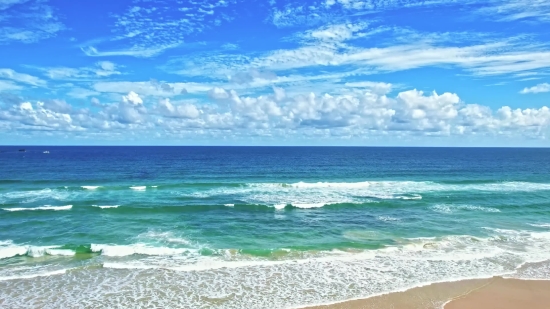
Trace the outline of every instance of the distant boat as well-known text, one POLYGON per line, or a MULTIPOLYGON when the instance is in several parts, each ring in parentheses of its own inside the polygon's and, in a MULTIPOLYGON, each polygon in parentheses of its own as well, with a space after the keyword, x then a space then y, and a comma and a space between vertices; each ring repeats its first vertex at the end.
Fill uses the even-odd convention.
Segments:
POLYGON ((47 154, 51 153, 47 150, 42 153, 47 154))
POLYGON ((27 150, 23 149, 19 149, 19 152, 25 152, 27 150))

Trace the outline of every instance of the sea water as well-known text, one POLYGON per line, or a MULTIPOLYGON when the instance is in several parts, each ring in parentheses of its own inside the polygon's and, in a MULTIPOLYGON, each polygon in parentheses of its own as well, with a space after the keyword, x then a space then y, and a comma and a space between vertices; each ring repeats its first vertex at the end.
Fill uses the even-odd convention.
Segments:
POLYGON ((103 308, 126 307, 199 308, 294 308, 311 304, 321 304, 381 294, 436 282, 501 275, 526 279, 550 279, 550 149, 474 148, 268 147, 25 147, 26 152, 18 151, 21 147, 1 146, 0 151, 0 306, 4 308, 103 308))

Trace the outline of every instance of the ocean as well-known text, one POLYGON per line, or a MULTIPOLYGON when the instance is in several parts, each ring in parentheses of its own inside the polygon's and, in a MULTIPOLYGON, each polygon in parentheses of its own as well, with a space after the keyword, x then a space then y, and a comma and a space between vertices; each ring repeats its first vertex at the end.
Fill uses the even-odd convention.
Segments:
POLYGON ((307 305, 330 303, 402 290, 431 283, 499 275, 525 279, 550 279, 550 149, 510 148, 386 148, 352 147, 16 147, 0 146, 0 308, 297 308, 307 305))

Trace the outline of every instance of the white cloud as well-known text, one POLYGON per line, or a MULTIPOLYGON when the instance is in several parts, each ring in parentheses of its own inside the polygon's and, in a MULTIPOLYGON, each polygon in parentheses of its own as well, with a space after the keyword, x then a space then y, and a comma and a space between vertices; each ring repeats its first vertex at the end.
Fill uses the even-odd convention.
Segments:
POLYGON ((4 10, 10 8, 10 7, 15 5, 22 4, 29 1, 30 0, 0 0, 0 10, 4 10))
POLYGON ((18 134, 25 134, 23 129, 78 132, 82 135, 98 133, 106 134, 110 132, 116 136, 117 132, 165 132, 161 134, 181 134, 187 132, 197 135, 213 136, 223 131, 225 136, 249 136, 294 137, 350 139, 372 136, 439 136, 470 135, 494 137, 499 136, 543 139, 548 136, 550 124, 550 109, 544 107, 537 109, 515 109, 505 106, 494 110, 486 106, 463 103, 456 93, 426 93, 414 89, 401 92, 392 97, 369 90, 360 93, 342 94, 337 95, 306 93, 288 96, 282 88, 275 88, 272 94, 256 96, 239 95, 235 90, 225 90, 220 88, 212 91, 218 104, 189 100, 182 101, 158 100, 153 104, 144 102, 144 97, 135 92, 129 92, 114 103, 95 104, 96 111, 73 107, 63 101, 25 102, 5 105, 0 111, 0 121, 12 130, 20 130, 18 134))
POLYGON ((82 47, 81 49, 87 56, 94 57, 102 57, 125 56, 130 56, 140 58, 147 58, 155 56, 165 51, 165 50, 177 47, 179 44, 162 44, 160 45, 154 45, 154 47, 145 47, 133 46, 127 49, 122 49, 106 51, 99 51, 96 47, 90 46, 82 47))
POLYGON ((4 69, 0 69, 0 78, 7 79, 20 83, 21 83, 29 85, 42 87, 46 86, 46 82, 43 80, 37 77, 30 75, 22 73, 19 73, 11 69, 3 68, 4 69))
POLYGON ((79 87, 72 87, 68 93, 67 91, 67 95, 74 98, 82 99, 87 98, 92 96, 96 96, 100 94, 99 92, 83 88, 79 87))
POLYGON ((66 28, 54 14, 54 9, 47 4, 47 0, 3 0, 0 3, 0 44, 8 44, 13 42, 32 43, 49 38, 54 37, 60 32, 66 28))
MULTIPOLYGON (((477 76, 484 76, 530 74, 550 69, 550 51, 545 44, 526 43, 524 38, 518 36, 499 40, 484 34, 458 33, 419 33, 411 30, 396 28, 391 29, 391 37, 382 39, 382 43, 370 47, 356 40, 380 31, 380 27, 369 29, 365 23, 334 24, 300 32, 291 37, 299 39, 295 48, 279 49, 262 52, 238 54, 224 51, 192 54, 170 60, 164 68, 169 72, 191 77, 202 77, 211 80, 220 81, 227 77, 240 83, 246 82, 251 85, 262 77, 249 72, 269 72, 272 76, 266 79, 267 84, 280 82, 289 71, 296 75, 307 70, 332 70, 332 74, 347 72, 348 76, 354 74, 373 74, 429 67, 459 68, 477 76)), ((312 77, 319 75, 308 73, 312 77)))
POLYGON ((550 22, 550 3, 546 0, 492 0, 487 3, 478 10, 478 12, 487 15, 493 19, 497 16, 496 20, 503 21, 533 20, 545 22, 550 22))
POLYGON ((0 81, 0 92, 5 91, 14 90, 18 90, 23 88, 11 81, 1 80, 0 81))
POLYGON ((112 28, 116 36, 109 40, 110 46, 115 45, 115 48, 109 47, 107 51, 99 51, 97 46, 88 45, 81 48, 86 55, 95 57, 114 56, 127 56, 147 58, 156 56, 169 49, 182 46, 187 36, 199 33, 207 29, 219 26, 231 18, 227 7, 235 1, 216 1, 212 2, 206 1, 194 3, 188 7, 182 6, 183 3, 167 0, 147 1, 133 0, 123 13, 114 15, 116 21, 112 28))
POLYGON ((173 118, 195 118, 199 117, 201 112, 199 110, 194 104, 189 103, 185 103, 177 105, 172 104, 169 99, 163 99, 159 101, 157 108, 160 114, 166 117, 173 118))
POLYGON ((215 87, 210 90, 209 90, 208 94, 210 98, 218 100, 221 100, 229 98, 230 95, 222 88, 216 87, 215 87))
POLYGON ((115 63, 107 61, 101 61, 94 64, 93 66, 72 68, 68 67, 60 67, 38 68, 40 70, 44 72, 50 79, 59 80, 93 80, 101 78, 108 77, 114 75, 119 75, 122 73, 118 71, 118 67, 115 63))
POLYGON ((133 91, 145 96, 159 96, 170 97, 187 93, 195 93, 206 92, 212 88, 212 86, 198 83, 162 83, 165 87, 159 86, 160 82, 155 81, 139 82, 122 81, 118 82, 110 82, 106 81, 104 82, 97 82, 93 84, 93 89, 98 92, 103 93, 111 93, 124 94, 133 91), (166 86, 171 87, 167 90, 166 86))
POLYGON ((537 93, 550 92, 550 84, 546 83, 542 83, 535 86, 527 88, 524 88, 520 93, 524 94, 533 93, 537 93))
POLYGON ((383 95, 388 93, 392 91, 393 85, 389 83, 379 82, 366 81, 362 81, 360 82, 351 82, 345 83, 346 88, 347 87, 354 88, 360 88, 369 89, 378 94, 382 94, 383 95))
POLYGON ((127 95, 122 97, 124 103, 130 103, 134 105, 138 105, 143 104, 143 101, 138 94, 132 91, 127 95))

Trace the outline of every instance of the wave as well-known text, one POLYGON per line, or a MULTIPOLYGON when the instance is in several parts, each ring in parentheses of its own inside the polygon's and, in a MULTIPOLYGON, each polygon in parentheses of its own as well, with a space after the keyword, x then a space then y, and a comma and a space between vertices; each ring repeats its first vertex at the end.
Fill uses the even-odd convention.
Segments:
POLYGON ((17 245, 10 241, 0 243, 0 259, 9 258, 19 256, 35 257, 50 256, 73 256, 77 253, 74 250, 66 249, 61 246, 37 246, 17 245))
POLYGON ((16 201, 26 203, 30 203, 45 199, 64 200, 69 197, 70 193, 65 190, 54 190, 47 188, 39 190, 19 191, 6 192, 0 194, 0 204, 5 203, 16 201))
MULTIPOLYGON (((309 183, 305 182, 289 183, 249 183, 236 186, 222 186, 204 189, 198 189, 193 192, 184 191, 178 194, 183 197, 189 199, 207 199, 214 198, 235 200, 245 204, 270 205, 278 209, 282 209, 289 205, 299 208, 314 208, 334 204, 360 204, 375 200, 400 200, 413 203, 423 199, 425 194, 436 194, 458 192, 480 192, 480 194, 490 192, 529 192, 550 190, 550 184, 542 183, 516 182, 470 183, 463 184, 447 183, 441 183, 429 181, 365 181, 363 182, 325 182, 309 183)), ((485 209, 489 211, 498 212, 493 209, 485 209)))
POLYGON ((179 255, 186 253, 195 252, 199 251, 196 249, 181 248, 161 247, 157 247, 146 244, 137 243, 139 244, 127 245, 112 245, 92 244, 90 248, 92 252, 99 253, 105 256, 118 257, 134 255, 168 256, 179 255))
POLYGON ((45 205, 45 206, 30 208, 1 208, 5 211, 13 212, 24 211, 47 211, 45 210, 57 211, 70 210, 72 209, 72 205, 60 206, 55 206, 45 205))
POLYGON ((146 186, 132 186, 128 188, 132 189, 130 190, 140 191, 144 191, 146 190, 146 186))
POLYGON ((393 217, 389 216, 378 216, 376 219, 380 221, 387 222, 391 222, 400 221, 400 219, 398 218, 393 217))
POLYGON ((304 182, 292 183, 249 183, 245 185, 249 187, 278 188, 313 189, 374 189, 378 190, 385 189, 394 189, 402 193, 413 191, 423 192, 438 191, 452 191, 469 190, 492 191, 527 191, 550 190, 550 184, 546 183, 523 182, 519 181, 503 182, 466 183, 465 184, 449 183, 429 181, 365 181, 361 182, 326 182, 308 183, 304 182))
POLYGON ((117 208, 121 205, 92 205, 92 207, 96 207, 102 209, 106 209, 117 208))
MULTIPOLYGON (((16 307, 17 302, 24 301, 32 307, 40 302, 56 307, 63 307, 70 299, 76 304, 105 295, 97 295, 97 290, 89 287, 110 285, 110 303, 124 303, 129 294, 136 299, 154 300, 158 307, 177 307, 186 308, 215 307, 201 299, 186 297, 158 297, 150 292, 169 288, 179 291, 181 295, 192 295, 206 290, 211 292, 208 299, 222 299, 227 300, 219 307, 232 308, 294 308, 299 305, 325 303, 392 292, 437 282, 519 274, 522 278, 534 276, 538 279, 550 279, 550 273, 547 268, 542 271, 522 271, 523 265, 548 259, 550 252, 550 232, 540 232, 488 229, 489 233, 484 237, 466 235, 414 238, 396 238, 396 245, 372 250, 349 250, 311 251, 309 255, 297 259, 294 254, 280 259, 248 256, 243 250, 225 249, 214 255, 197 256, 192 250, 180 253, 156 248, 146 254, 139 253, 139 246, 150 249, 150 245, 141 244, 125 245, 132 250, 120 250, 121 245, 102 245, 115 247, 114 254, 108 255, 108 247, 101 248, 103 256, 99 259, 103 268, 100 273, 76 272, 58 279, 36 280, 29 282, 13 281, 14 287, 5 289, 3 306, 16 307), (35 293, 31 295, 21 294, 22 290, 30 285, 35 293), (134 269, 125 276, 120 276, 119 268, 134 269), (256 293, 234 293, 242 290, 256 293), (311 293, 311 286, 315 286, 316 293, 311 293), (62 286, 72 286, 69 291, 62 286), (129 254, 136 256, 120 258, 129 254)), ((347 235, 360 241, 374 237, 383 238, 391 235, 354 229, 347 235)), ((150 232, 149 237, 159 236, 163 232, 150 232)), ((278 250, 292 253, 297 250, 287 248, 278 250)))
POLYGON ((102 186, 81 186, 82 189, 91 190, 95 190, 101 187, 102 186))
POLYGON ((456 205, 442 204, 438 204, 429 207, 432 211, 440 213, 447 214, 455 213, 459 211, 478 211, 490 213, 497 213, 501 212, 498 208, 469 205, 456 205))

